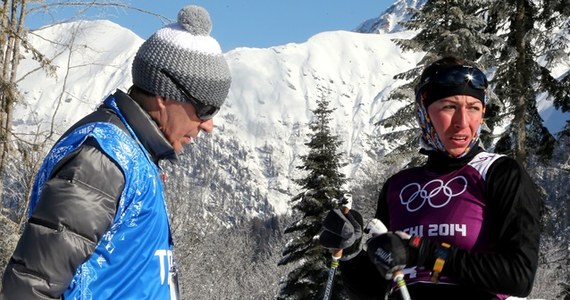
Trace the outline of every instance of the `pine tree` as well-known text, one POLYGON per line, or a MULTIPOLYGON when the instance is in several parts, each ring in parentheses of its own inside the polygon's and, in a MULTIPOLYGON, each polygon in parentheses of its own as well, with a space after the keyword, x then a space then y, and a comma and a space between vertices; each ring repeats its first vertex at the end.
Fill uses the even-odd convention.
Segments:
MULTIPOLYGON (((329 124, 333 110, 328 108, 330 102, 323 96, 317 102, 317 108, 313 110, 314 118, 308 127, 312 132, 308 134, 310 141, 304 144, 309 148, 308 154, 301 156, 303 165, 296 167, 307 172, 306 177, 294 181, 305 191, 292 198, 294 213, 300 216, 298 220, 285 229, 285 233, 294 235, 287 244, 278 265, 284 265, 293 264, 292 269, 282 281, 278 299, 313 299, 322 298, 328 274, 328 262, 330 258, 330 252, 319 244, 318 237, 322 226, 322 222, 327 212, 335 206, 333 199, 338 197, 342 192, 342 187, 347 181, 346 177, 339 170, 345 165, 342 161, 342 154, 338 150, 341 144, 340 138, 332 133, 329 124)), ((345 295, 337 277, 333 299, 341 299, 345 295)))
MULTIPOLYGON (((539 19, 541 26, 534 44, 541 59, 541 75, 543 89, 548 91, 549 97, 553 102, 554 107, 564 112, 570 112, 570 72, 559 74, 551 74, 550 70, 555 70, 557 66, 566 64, 570 54, 570 2, 567 0, 544 0, 542 9, 539 14, 539 19)), ((566 138, 570 133, 568 126, 558 134, 557 139, 558 143, 566 144, 566 138)))
MULTIPOLYGON (((489 24, 487 28, 488 32, 494 32, 501 38, 501 42, 490 45, 498 55, 487 58, 490 62, 497 67, 493 80, 495 84, 494 91, 502 105, 496 117, 489 119, 489 124, 502 124, 506 121, 510 121, 510 125, 506 127, 506 131, 502 133, 495 150, 499 152, 510 154, 525 163, 535 157, 546 159, 550 157, 554 148, 554 138, 544 126, 536 105, 537 96, 547 91, 551 96, 561 92, 562 87, 558 85, 548 70, 538 62, 545 45, 550 43, 550 37, 545 36, 546 32, 541 28, 546 23, 552 24, 548 17, 541 13, 545 10, 544 3, 527 0, 506 0, 494 3, 489 6, 489 24)), ((555 50, 551 46, 549 51, 555 50)))

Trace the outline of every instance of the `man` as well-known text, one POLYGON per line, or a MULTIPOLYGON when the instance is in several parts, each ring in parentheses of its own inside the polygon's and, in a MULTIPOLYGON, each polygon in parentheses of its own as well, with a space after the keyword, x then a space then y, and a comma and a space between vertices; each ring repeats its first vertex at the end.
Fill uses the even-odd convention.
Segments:
POLYGON ((0 294, 0 299, 178 299, 177 274, 172 252, 173 244, 168 219, 159 162, 163 160, 176 160, 176 155, 202 131, 209 132, 213 130, 213 118, 227 97, 231 80, 229 70, 218 43, 210 36, 211 22, 207 11, 198 6, 187 6, 178 13, 178 21, 159 30, 142 45, 135 56, 132 67, 133 85, 127 94, 119 90, 109 96, 97 110, 74 125, 61 137, 47 156, 37 176, 30 202, 30 217, 3 277, 3 289, 0 294))

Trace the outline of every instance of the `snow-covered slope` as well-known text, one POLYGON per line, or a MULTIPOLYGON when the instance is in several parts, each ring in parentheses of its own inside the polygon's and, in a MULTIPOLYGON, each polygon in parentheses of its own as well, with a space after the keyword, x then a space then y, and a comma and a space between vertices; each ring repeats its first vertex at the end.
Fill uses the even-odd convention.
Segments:
POLYGON ((365 33, 391 33, 403 30, 403 28, 400 23, 409 19, 412 13, 410 10, 421 7, 427 0, 398 0, 378 17, 367 20, 358 26, 354 31, 365 33))
MULTIPOLYGON (((344 171, 349 178, 358 178, 364 165, 373 163, 374 153, 381 153, 377 142, 372 146, 375 136, 375 123, 394 112, 402 104, 385 100, 388 93, 404 82, 394 81, 393 76, 414 66, 423 53, 402 52, 390 39, 411 37, 414 32, 395 30, 393 19, 385 31, 376 26, 362 24, 360 31, 373 31, 369 33, 339 31, 319 33, 303 44, 290 44, 265 49, 239 48, 225 54, 230 67, 233 79, 229 96, 220 113, 214 120, 217 128, 212 135, 200 137, 196 145, 184 155, 193 156, 187 175, 192 176, 214 170, 218 184, 210 184, 207 188, 219 190, 203 199, 205 203, 223 200, 229 209, 243 209, 249 215, 286 213, 289 209, 288 199, 300 189, 291 179, 298 178, 299 155, 306 153, 308 126, 317 98, 326 97, 335 109, 331 126, 344 142, 342 146, 349 164, 344 171), (200 164, 198 160, 207 158, 210 165, 200 164)), ((53 118, 57 137, 71 124, 90 112, 109 94, 117 88, 126 90, 131 83, 130 66, 134 55, 142 40, 129 30, 107 21, 91 21, 59 25, 36 31, 31 43, 52 59, 57 68, 57 77, 46 77, 28 53, 18 72, 24 78, 18 83, 25 99, 17 106, 15 126, 18 132, 48 131, 53 118)), ((382 17, 396 19, 404 18, 397 14, 397 7, 392 7, 382 17)), ((394 5, 417 5, 418 0, 401 0, 394 5)), ((541 108, 543 112, 554 113, 546 102, 541 108)))
MULTIPOLYGON (((303 44, 291 44, 265 49, 240 48, 225 54, 231 69, 233 80, 229 96, 215 122, 220 130, 211 137, 212 143, 223 142, 226 136, 239 142, 240 148, 249 154, 245 167, 258 176, 256 185, 268 194, 267 198, 276 213, 285 213, 288 206, 286 202, 298 187, 291 180, 291 176, 299 162, 298 155, 305 152, 307 125, 310 120, 316 99, 326 97, 335 109, 332 127, 345 141, 343 148, 351 162, 346 171, 349 177, 357 173, 359 166, 370 159, 363 153, 370 147, 368 137, 372 132, 374 123, 396 109, 398 105, 384 101, 387 93, 399 83, 392 79, 393 75, 414 65, 419 58, 419 54, 402 54, 390 39, 410 36, 409 32, 386 34, 370 34, 338 31, 319 33, 303 44), (271 160, 272 172, 267 172, 267 157, 261 149, 272 149, 271 160)), ((35 32, 39 37, 31 42, 39 49, 46 49, 48 57, 55 56, 52 63, 58 66, 56 78, 45 77, 45 72, 36 70, 21 80, 20 87, 24 94, 24 100, 17 108, 17 131, 37 130, 37 124, 43 124, 42 130, 47 129, 53 117, 57 134, 61 134, 68 126, 93 110, 103 98, 117 88, 126 89, 130 84, 130 66, 133 56, 142 40, 128 30, 107 21, 91 21, 56 26, 35 32), (56 46, 46 40, 57 41, 56 46), (72 41, 74 46, 66 47, 72 41)), ((20 67, 20 74, 26 74, 38 66, 27 57, 20 67)), ((248 202, 256 199, 239 199, 248 202)))
POLYGON ((130 68, 135 53, 143 40, 131 31, 109 21, 87 21, 57 25, 34 32, 29 35, 31 44, 52 60, 52 65, 57 67, 55 74, 49 75, 38 69, 38 63, 28 54, 19 66, 18 73, 22 79, 19 83, 19 87, 24 96, 22 102, 16 108, 15 114, 18 118, 16 128, 23 131, 36 130, 38 123, 46 130, 53 117, 57 126, 55 130, 60 134, 70 125, 93 110, 103 97, 117 88, 128 88, 131 79, 130 68))
MULTIPOLYGON (((410 36, 407 32, 386 35, 366 34, 338 31, 318 34, 303 44, 292 44, 266 49, 239 49, 229 52, 227 56, 234 80, 227 104, 228 109, 224 110, 219 124, 229 124, 227 134, 238 137, 251 149, 268 147, 273 150, 273 160, 278 176, 277 181, 281 183, 277 190, 291 190, 289 179, 299 164, 298 155, 304 153, 308 123, 317 99, 324 97, 329 100, 334 111, 332 128, 344 139, 343 149, 351 163, 345 172, 350 177, 355 176, 361 164, 369 162, 369 157, 364 153, 371 147, 369 137, 374 131, 374 123, 395 110, 399 104, 385 101, 387 93, 398 84, 392 77, 400 71, 413 66, 421 56, 416 54, 403 55, 390 39, 396 37, 410 36)), ((280 204, 291 195, 274 195, 269 199, 281 199, 274 204, 283 212, 285 207, 280 204)))

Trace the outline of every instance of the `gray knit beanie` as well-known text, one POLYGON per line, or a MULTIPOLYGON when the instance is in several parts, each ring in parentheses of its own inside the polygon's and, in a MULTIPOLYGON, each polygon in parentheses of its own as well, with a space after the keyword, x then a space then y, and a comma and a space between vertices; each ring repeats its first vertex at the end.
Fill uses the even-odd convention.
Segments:
POLYGON ((222 54, 221 49, 217 41, 209 35, 212 26, 209 14, 203 7, 191 5, 183 8, 178 14, 177 23, 173 23, 160 29, 141 45, 133 61, 132 70, 133 83, 141 89, 156 95, 183 102, 188 101, 178 86, 184 87, 186 92, 203 103, 221 107, 229 91, 231 80, 231 75, 226 61, 222 54))

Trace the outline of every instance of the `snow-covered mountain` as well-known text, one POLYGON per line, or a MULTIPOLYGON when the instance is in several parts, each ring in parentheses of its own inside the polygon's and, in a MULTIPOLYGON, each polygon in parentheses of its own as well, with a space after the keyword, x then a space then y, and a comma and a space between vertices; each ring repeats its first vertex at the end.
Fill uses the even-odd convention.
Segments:
POLYGON ((354 31, 364 33, 391 33, 403 30, 403 28, 400 24, 400 22, 408 20, 411 16, 410 9, 419 8, 427 1, 425 0, 398 0, 378 17, 367 20, 358 26, 354 31))
MULTIPOLYGON (((180 172, 192 177, 199 176, 214 178, 213 183, 203 179, 204 186, 218 191, 208 193, 201 199, 205 203, 221 203, 229 210, 244 210, 248 216, 282 214, 289 212, 288 200, 300 190, 291 179, 300 177, 296 168, 301 162, 298 156, 306 153, 308 126, 317 98, 326 97, 335 109, 331 126, 344 142, 342 148, 349 163, 344 172, 350 178, 358 178, 364 166, 374 163, 375 156, 382 154, 386 145, 376 139, 378 132, 374 124, 399 108, 401 103, 386 100, 389 92, 404 82, 392 79, 394 75, 413 67, 423 54, 401 51, 390 39, 412 37, 414 32, 398 30, 396 21, 406 17, 403 7, 418 5, 421 0, 402 0, 397 2, 376 20, 365 21, 356 32, 340 31, 319 33, 303 44, 290 44, 265 49, 251 48, 239 48, 225 53, 233 78, 230 93, 218 116, 214 120, 217 129, 210 135, 204 135, 183 155, 183 163, 190 161, 188 169, 180 172)), ((31 43, 47 55, 57 67, 55 78, 46 76, 29 54, 22 63, 18 71, 24 78, 18 83, 25 99, 16 108, 16 130, 20 132, 34 132, 49 130, 53 119, 57 136, 79 119, 90 112, 109 94, 117 88, 126 90, 131 84, 130 66, 135 52, 143 40, 127 29, 108 21, 86 21, 59 25, 39 30, 31 36, 31 43)), ((218 217, 222 223, 232 223, 229 217, 218 217)), ((551 106, 545 103, 543 109, 552 113, 551 106)), ((209 205, 204 205, 204 215, 209 205)))

